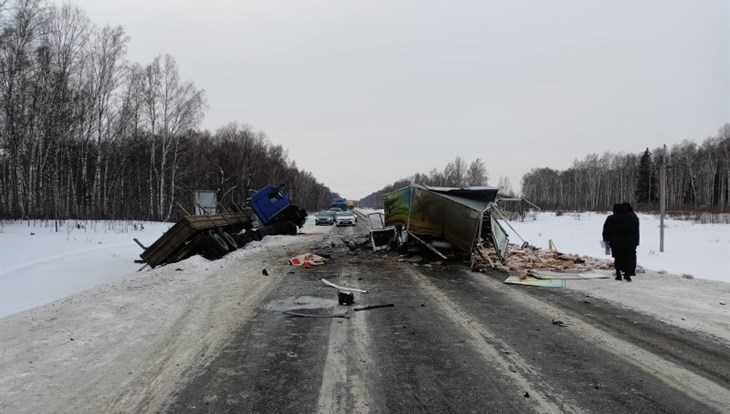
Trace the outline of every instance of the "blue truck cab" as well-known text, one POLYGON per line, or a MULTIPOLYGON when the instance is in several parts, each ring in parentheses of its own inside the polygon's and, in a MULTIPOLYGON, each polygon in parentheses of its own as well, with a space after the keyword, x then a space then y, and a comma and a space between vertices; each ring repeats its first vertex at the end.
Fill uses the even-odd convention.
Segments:
POLYGON ((292 204, 291 199, 278 187, 271 185, 267 185, 254 193, 250 199, 250 205, 254 213, 258 218, 262 225, 268 225, 272 223, 279 222, 291 221, 299 227, 302 227, 306 219, 306 212, 292 204))
POLYGON ((348 208, 347 204, 347 200, 346 198, 338 197, 333 197, 332 199, 331 208, 338 208, 342 210, 342 211, 346 211, 348 208))

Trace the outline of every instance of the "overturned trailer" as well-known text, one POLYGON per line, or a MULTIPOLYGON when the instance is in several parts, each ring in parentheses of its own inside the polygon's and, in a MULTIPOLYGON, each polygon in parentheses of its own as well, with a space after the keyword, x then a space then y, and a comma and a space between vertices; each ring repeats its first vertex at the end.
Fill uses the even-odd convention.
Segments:
MULTIPOLYGON (((433 242, 440 239, 446 240, 454 248, 470 256, 480 253, 480 248, 493 248, 501 260, 505 259, 507 252, 508 238, 507 234, 496 218, 497 207, 494 203, 498 192, 498 188, 488 187, 472 187, 458 188, 430 187, 418 184, 414 184, 384 195, 384 230, 381 230, 380 239, 384 239, 382 233, 392 228, 393 237, 402 242, 411 237, 437 250, 438 243, 433 242)), ((373 240, 374 247, 377 234, 373 240)))
POLYGON ((195 216, 189 215, 182 218, 166 232, 153 244, 145 249, 140 255, 141 259, 148 265, 153 268, 157 266, 179 261, 196 254, 202 254, 209 257, 221 256, 230 250, 245 244, 244 240, 232 237, 243 230, 251 230, 253 220, 250 211, 242 211, 233 213, 195 216))

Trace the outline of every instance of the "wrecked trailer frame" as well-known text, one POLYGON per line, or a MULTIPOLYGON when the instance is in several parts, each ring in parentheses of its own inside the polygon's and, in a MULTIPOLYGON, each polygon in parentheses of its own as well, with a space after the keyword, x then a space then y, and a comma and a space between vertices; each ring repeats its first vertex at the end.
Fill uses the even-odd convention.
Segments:
POLYGON ((240 212, 210 215, 186 216, 181 219, 144 251, 140 255, 143 261, 152 268, 181 260, 194 253, 200 246, 207 231, 223 231, 229 234, 239 232, 244 229, 252 228, 253 219, 249 210, 240 212))
POLYGON ((402 242, 410 235, 419 240, 424 236, 445 239, 454 247, 470 255, 476 252, 478 247, 488 245, 495 248, 498 256, 501 260, 505 259, 509 236, 491 212, 497 211, 494 202, 498 192, 498 188, 488 187, 467 187, 463 188, 431 187, 419 184, 414 184, 384 195, 384 226, 401 229, 399 238, 402 242))
POLYGON ((296 234, 306 221, 307 213, 295 205, 289 197, 281 190, 283 186, 267 185, 250 195, 245 208, 236 207, 236 211, 219 214, 187 215, 182 218, 148 248, 137 242, 145 251, 139 255, 144 263, 148 266, 154 267, 179 261, 199 253, 210 259, 216 259, 254 240, 259 240, 268 234, 296 234), (261 226, 253 230, 255 219, 261 226), (246 233, 239 233, 244 229, 246 233))

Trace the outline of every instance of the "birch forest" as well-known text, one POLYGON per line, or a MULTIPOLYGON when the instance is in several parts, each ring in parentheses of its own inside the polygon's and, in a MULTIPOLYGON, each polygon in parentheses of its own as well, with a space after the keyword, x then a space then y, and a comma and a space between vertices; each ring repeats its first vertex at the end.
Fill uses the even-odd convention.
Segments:
MULTIPOLYGON (((573 166, 563 171, 546 168, 537 168, 524 175, 521 182, 523 196, 543 208, 573 210, 610 210, 614 203, 628 201, 643 211, 657 211, 659 207, 659 183, 660 165, 664 148, 647 149, 641 154, 620 154, 606 153, 602 155, 593 154, 574 162, 573 166)), ((665 159, 666 165, 666 207, 668 211, 682 212, 695 211, 727 213, 730 206, 730 124, 725 124, 718 132, 716 136, 710 137, 700 144, 686 140, 667 148, 665 159)))
POLYGON ((121 26, 98 27, 91 23, 80 8, 70 5, 57 6, 44 0, 0 0, 0 218, 58 218, 172 220, 178 204, 192 212, 193 190, 216 190, 219 202, 224 205, 234 202, 242 206, 250 191, 266 184, 286 184, 285 189, 300 206, 310 210, 328 206, 332 193, 308 172, 300 171, 281 146, 272 144, 264 134, 235 122, 221 127, 214 133, 198 130, 206 108, 205 93, 190 80, 182 79, 174 57, 162 54, 144 65, 126 60, 126 50, 130 40, 121 26))

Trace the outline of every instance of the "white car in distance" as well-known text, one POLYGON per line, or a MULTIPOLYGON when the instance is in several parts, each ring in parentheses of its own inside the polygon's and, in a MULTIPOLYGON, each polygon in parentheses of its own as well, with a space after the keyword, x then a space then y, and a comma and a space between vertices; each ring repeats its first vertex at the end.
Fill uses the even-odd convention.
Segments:
POLYGON ((352 226, 356 225, 357 219, 353 212, 349 211, 344 211, 340 212, 337 212, 337 215, 335 221, 336 226, 343 226, 352 225, 352 226))

